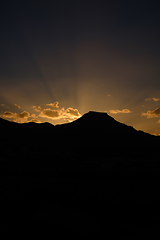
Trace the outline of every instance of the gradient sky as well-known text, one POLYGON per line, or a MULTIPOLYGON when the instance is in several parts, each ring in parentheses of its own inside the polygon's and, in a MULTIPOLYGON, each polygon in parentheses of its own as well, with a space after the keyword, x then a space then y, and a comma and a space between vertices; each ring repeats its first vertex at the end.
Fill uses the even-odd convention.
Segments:
POLYGON ((0 61, 0 116, 6 119, 19 122, 38 121, 47 121, 54 124, 72 121, 90 110, 105 111, 117 120, 152 134, 160 134, 160 16, 159 12, 160 4, 156 1, 89 1, 24 1, 6 1, 1 2, 1 31, 0 44, 1 48, 0 61))

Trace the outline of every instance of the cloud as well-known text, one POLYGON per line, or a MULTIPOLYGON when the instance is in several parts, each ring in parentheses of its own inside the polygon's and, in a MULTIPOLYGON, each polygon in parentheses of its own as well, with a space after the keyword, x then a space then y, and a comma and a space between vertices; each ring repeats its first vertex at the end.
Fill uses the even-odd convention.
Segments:
POLYGON ((42 110, 39 116, 42 117, 46 117, 52 119, 60 119, 69 120, 69 119, 71 120, 79 118, 81 115, 78 110, 79 109, 74 109, 70 107, 71 108, 64 109, 64 108, 56 110, 48 109, 46 109, 42 110))
POLYGON ((13 118, 14 121, 19 122, 26 122, 26 121, 30 116, 29 112, 25 111, 21 112, 20 114, 7 111, 1 116, 8 118, 13 118))
POLYGON ((58 109, 59 107, 59 102, 55 102, 53 103, 45 104, 41 104, 41 105, 37 107, 38 106, 34 106, 32 107, 36 110, 34 111, 40 112, 47 108, 48 109, 58 109))
POLYGON ((153 98, 153 100, 157 102, 158 101, 160 101, 160 98, 153 98))
POLYGON ((42 107, 40 106, 36 107, 38 106, 33 106, 34 110, 37 112, 41 112, 42 111, 42 107))
POLYGON ((10 112, 6 112, 2 115, 5 117, 10 118, 14 117, 14 113, 10 112))
POLYGON ((20 106, 16 104, 14 104, 15 107, 19 109, 20 109, 20 106))
POLYGON ((30 114, 26 111, 21 112, 20 114, 16 114, 17 117, 20 118, 29 118, 30 116, 30 114))
POLYGON ((79 117, 80 116, 80 112, 79 114, 78 109, 74 109, 70 107, 71 108, 67 108, 66 110, 66 114, 73 116, 75 116, 79 117))
POLYGON ((78 110, 79 109, 75 109, 71 107, 70 107, 66 109, 64 107, 60 109, 58 104, 60 103, 56 102, 55 103, 45 104, 43 104, 39 106, 33 106, 34 110, 37 112, 39 112, 39 117, 43 117, 55 120, 57 119, 61 119, 69 121, 71 121, 80 117, 81 117, 81 115, 78 110), (49 107, 50 108, 45 108, 45 107, 49 107), (55 108, 57 109, 52 109, 55 108))
POLYGON ((110 110, 111 115, 112 114, 125 113, 130 113, 132 112, 128 109, 124 109, 120 110, 116 109, 114 110, 110 110))
POLYGON ((150 100, 156 101, 154 102, 160 101, 160 98, 149 98, 144 100, 148 101, 152 101, 150 100))
POLYGON ((53 102, 55 103, 46 104, 47 107, 55 108, 59 108, 58 104, 59 106, 59 102, 53 102))
POLYGON ((142 113, 141 116, 147 116, 147 118, 159 117, 160 115, 160 108, 156 108, 156 109, 152 111, 148 110, 150 111, 147 111, 147 113, 142 113))
MULTIPOLYGON (((42 122, 38 119, 41 117, 42 118, 46 118, 54 120, 62 120, 70 122, 77 119, 77 118, 81 117, 81 115, 78 110, 71 107, 65 109, 63 106, 63 108, 59 108, 59 104, 58 102, 54 102, 56 103, 42 104, 39 106, 32 106, 32 107, 37 113, 38 114, 34 114, 34 113, 30 115, 30 113, 26 111, 24 111, 20 113, 16 113, 8 111, 4 112, 2 116, 2 117, 9 118, 16 122, 22 123, 27 122, 34 122, 38 123, 42 122)), ((19 107, 17 104, 13 105, 19 108, 19 107)))
POLYGON ((27 122, 41 123, 41 121, 37 119, 33 119, 27 122))
POLYGON ((45 117, 53 119, 58 119, 60 116, 60 111, 59 110, 45 109, 43 110, 42 110, 39 116, 41 117, 45 117))

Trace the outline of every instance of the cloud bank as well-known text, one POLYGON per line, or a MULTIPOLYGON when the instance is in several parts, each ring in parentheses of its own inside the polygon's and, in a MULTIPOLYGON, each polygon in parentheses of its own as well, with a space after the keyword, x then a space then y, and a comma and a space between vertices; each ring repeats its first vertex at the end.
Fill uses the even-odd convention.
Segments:
MULTIPOLYGON (((13 120, 13 121, 21 123, 30 122, 40 123, 41 122, 39 118, 46 118, 54 120, 64 120, 70 122, 77 119, 77 118, 81 117, 81 115, 78 110, 71 107, 69 107, 65 109, 64 107, 60 108, 59 107, 59 102, 53 102, 55 103, 43 104, 42 104, 38 106, 32 106, 32 111, 33 113, 33 109, 38 114, 32 114, 26 111, 20 112, 22 113, 17 113, 9 111, 4 112, 1 116, 5 118, 8 118, 13 120)), ((16 104, 13 106, 19 109, 20 109, 20 106, 16 104)))
POLYGON ((62 119, 69 121, 75 120, 76 119, 80 117, 81 117, 81 115, 78 110, 70 107, 66 109, 63 107, 64 108, 59 108, 59 102, 54 102, 56 103, 44 104, 43 104, 39 106, 33 106, 34 110, 39 113, 39 117, 48 118, 53 120, 62 119))

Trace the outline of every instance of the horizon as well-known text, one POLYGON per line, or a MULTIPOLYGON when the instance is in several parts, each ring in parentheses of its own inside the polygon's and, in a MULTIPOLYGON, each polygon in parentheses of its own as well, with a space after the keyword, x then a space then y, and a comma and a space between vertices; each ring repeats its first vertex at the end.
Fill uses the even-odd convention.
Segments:
POLYGON ((0 117, 20 123, 31 121, 38 122, 49 122, 54 125, 72 122, 89 111, 106 112, 116 120, 153 135, 160 135, 160 53, 159 46, 160 34, 159 30, 160 24, 159 3, 155 2, 151 4, 145 1, 121 2, 117 0, 108 2, 96 1, 75 2, 63 0, 55 3, 45 1, 21 3, 17 4, 12 1, 1 3, 2 36, 0 40, 1 47, 0 96, 0 117))

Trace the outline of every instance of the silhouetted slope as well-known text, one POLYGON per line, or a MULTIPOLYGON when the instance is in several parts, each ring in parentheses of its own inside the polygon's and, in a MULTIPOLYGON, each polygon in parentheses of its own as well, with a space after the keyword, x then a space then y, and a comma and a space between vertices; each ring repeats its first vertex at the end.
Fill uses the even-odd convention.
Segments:
POLYGON ((159 155, 160 138, 138 131, 131 127, 118 122, 105 113, 88 112, 74 122, 57 126, 46 123, 40 124, 32 123, 20 124, 0 119, 0 144, 1 148, 0 163, 0 174, 3 180, 0 182, 1 196, 1 204, 4 210, 1 214, 1 232, 5 234, 7 240, 18 233, 18 225, 24 239, 45 239, 59 235, 64 238, 68 235, 72 239, 90 239, 92 238, 101 239, 105 236, 110 239, 143 239, 149 236, 150 239, 159 239, 159 225, 160 215, 158 210, 160 200, 159 183, 156 179, 159 175, 160 170, 159 155), (155 181, 150 181, 153 177, 155 181))
POLYGON ((98 112, 90 111, 82 116, 82 117, 72 122, 72 126, 79 128, 88 128, 94 130, 102 131, 106 131, 114 133, 122 133, 127 132, 127 133, 136 131, 131 127, 117 121, 106 113, 102 112, 98 112))
POLYGON ((102 112, 97 112, 91 111, 85 114, 80 118, 71 123, 65 124, 63 125, 65 126, 76 129, 80 129, 80 131, 83 131, 83 128, 85 131, 90 130, 88 131, 98 132, 103 135, 105 133, 116 135, 122 134, 121 137, 123 137, 123 135, 136 135, 137 133, 137 137, 143 136, 144 137, 151 137, 155 138, 156 137, 148 133, 146 133, 142 131, 138 131, 131 126, 129 126, 123 123, 121 123, 117 121, 106 113, 102 112))
POLYGON ((131 126, 127 126, 126 124, 121 123, 117 121, 106 113, 89 111, 80 118, 71 123, 55 126, 58 130, 65 133, 67 137, 73 145, 83 145, 93 147, 98 147, 107 149, 111 148, 130 149, 145 149, 147 148, 152 149, 157 148, 158 137, 156 137, 150 134, 142 132, 143 131, 138 131, 131 126))
POLYGON ((0 127, 1 135, 0 142, 3 143, 7 142, 12 142, 13 144, 18 143, 34 143, 34 141, 43 142, 43 138, 48 138, 49 134, 53 132, 54 128, 53 124, 47 123, 38 124, 34 123, 30 122, 31 123, 24 123, 22 124, 8 121, 0 118, 0 127))
POLYGON ((86 146, 90 147, 90 148, 94 146, 107 149, 112 148, 140 149, 145 148, 153 149, 158 147, 159 141, 160 138, 143 132, 136 130, 132 127, 117 121, 106 113, 96 112, 90 111, 82 116, 82 117, 70 123, 54 126, 52 124, 46 123, 39 124, 35 123, 30 123, 20 124, 12 122, 2 119, 0 119, 1 137, 1 143, 7 142, 16 143, 24 143, 29 145, 32 144, 44 144, 64 146, 86 146))

